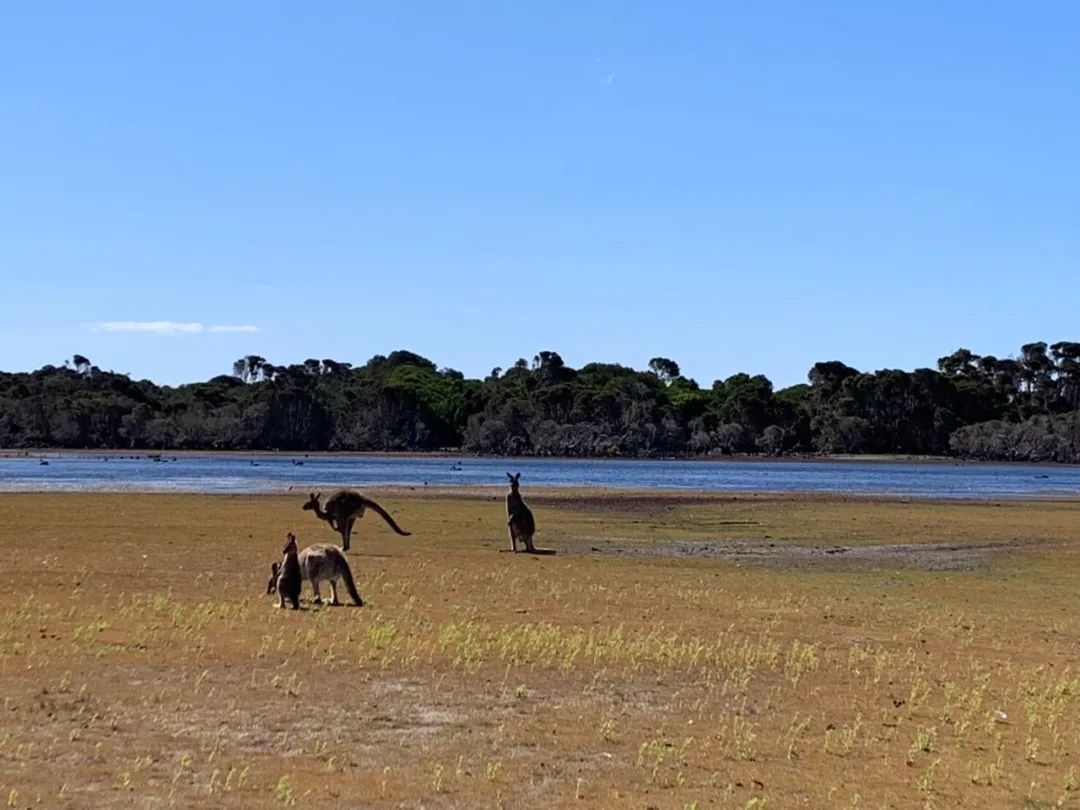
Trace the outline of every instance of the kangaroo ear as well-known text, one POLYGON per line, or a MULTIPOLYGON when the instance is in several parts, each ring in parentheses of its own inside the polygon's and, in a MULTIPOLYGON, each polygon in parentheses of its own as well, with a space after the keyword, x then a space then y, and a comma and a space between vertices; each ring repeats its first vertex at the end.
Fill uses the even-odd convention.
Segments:
POLYGON ((514 477, 515 482, 520 482, 521 477, 521 473, 519 471, 514 477))
POLYGON ((506 474, 510 481, 514 481, 515 479, 512 473, 507 472, 506 474))

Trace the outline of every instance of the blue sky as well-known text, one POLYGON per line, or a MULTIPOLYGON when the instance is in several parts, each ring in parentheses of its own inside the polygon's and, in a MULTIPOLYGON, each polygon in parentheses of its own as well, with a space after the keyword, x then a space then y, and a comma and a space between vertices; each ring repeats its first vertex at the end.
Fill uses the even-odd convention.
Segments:
POLYGON ((960 345, 1005 357, 1030 340, 1080 340, 1080 160, 1080 6, 1064 3, 224 3, 147 4, 18 2, 4 5, 0 26, 0 269, 7 304, 0 328, 0 370, 26 370, 82 352, 102 367, 174 384, 229 372, 236 357, 253 352, 281 364, 322 356, 355 363, 403 347, 474 376, 547 348, 577 366, 596 359, 642 367, 655 355, 671 357, 703 385, 742 370, 765 373, 779 386, 801 382, 813 361, 838 359, 863 369, 928 366, 960 345))

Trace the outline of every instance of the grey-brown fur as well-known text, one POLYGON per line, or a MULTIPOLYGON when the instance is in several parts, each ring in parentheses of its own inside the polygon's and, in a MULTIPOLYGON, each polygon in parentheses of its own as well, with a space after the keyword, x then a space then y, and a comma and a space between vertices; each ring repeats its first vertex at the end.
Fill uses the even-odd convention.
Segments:
POLYGON ((507 522, 512 551, 517 552, 517 542, 522 541, 527 552, 537 553, 533 543, 533 537, 535 533, 535 521, 532 513, 519 491, 520 473, 515 475, 507 473, 510 483, 510 490, 506 497, 507 522))
MULTIPOLYGON (((330 583, 331 595, 330 604, 336 606, 341 604, 337 594, 337 579, 342 581, 353 603, 358 606, 363 606, 363 602, 352 575, 347 559, 338 547, 330 544, 312 544, 298 553, 298 560, 301 579, 311 583, 314 603, 321 604, 320 582, 326 581, 330 583)), ((272 595, 276 590, 280 566, 276 561, 271 568, 271 575, 267 588, 267 593, 272 595)))
POLYGON ((370 509, 380 515, 397 534, 408 537, 411 533, 402 529, 384 508, 372 499, 351 490, 342 490, 332 494, 327 500, 324 507, 320 503, 321 494, 311 493, 308 501, 303 505, 302 509, 314 511, 317 517, 328 522, 332 528, 342 536, 342 548, 347 551, 350 546, 351 533, 356 520, 363 516, 365 510, 370 509))
POLYGON ((276 593, 278 575, 281 567, 278 562, 273 562, 271 566, 271 574, 267 586, 266 594, 272 594, 276 593))
POLYGON ((302 550, 299 555, 299 563, 302 579, 311 582, 314 603, 321 603, 320 583, 324 581, 329 582, 331 593, 331 605, 341 605, 337 593, 337 580, 341 579, 355 606, 363 606, 363 601, 354 581, 347 559, 341 549, 331 544, 313 544, 302 550))
POLYGON ((287 536, 287 542, 283 550, 284 557, 280 566, 276 570, 276 589, 278 596, 277 608, 285 608, 285 599, 288 599, 293 609, 299 609, 299 599, 302 583, 301 569, 298 556, 296 537, 290 532, 287 536))

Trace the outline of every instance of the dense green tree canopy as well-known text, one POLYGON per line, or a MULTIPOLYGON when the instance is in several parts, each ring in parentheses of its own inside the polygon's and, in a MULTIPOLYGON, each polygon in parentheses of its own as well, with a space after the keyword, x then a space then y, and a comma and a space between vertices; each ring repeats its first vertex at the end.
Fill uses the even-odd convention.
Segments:
POLYGON ((736 373, 705 388, 683 375, 674 359, 652 357, 645 372, 611 363, 590 363, 577 370, 568 366, 557 352, 545 350, 477 380, 405 350, 374 356, 361 367, 330 359, 310 358, 292 365, 277 365, 255 354, 240 358, 232 365, 232 374, 173 388, 99 369, 83 355, 28 373, 0 373, 0 447, 132 448, 141 449, 424 450, 450 448, 479 453, 581 456, 645 456, 820 453, 952 454, 985 459, 1080 461, 1080 342, 1035 342, 1023 345, 1016 360, 977 355, 963 347, 939 359, 936 369, 860 371, 837 361, 815 363, 805 383, 776 391, 765 376, 736 373))

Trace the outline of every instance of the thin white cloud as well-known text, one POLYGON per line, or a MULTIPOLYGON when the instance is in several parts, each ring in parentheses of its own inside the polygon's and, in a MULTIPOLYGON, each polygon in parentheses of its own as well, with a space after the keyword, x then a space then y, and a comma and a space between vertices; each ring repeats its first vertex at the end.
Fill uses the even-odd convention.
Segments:
POLYGON ((93 324, 89 327, 94 331, 113 332, 142 332, 163 335, 196 334, 206 332, 233 332, 250 333, 259 331, 258 327, 253 325, 213 325, 208 327, 198 322, 150 321, 111 321, 93 324))
POLYGON ((616 77, 616 73, 610 73, 601 80, 601 84, 604 86, 610 86, 614 84, 616 77))
POLYGON ((117 332, 148 332, 158 334, 183 334, 198 333, 204 331, 203 324, 195 322, 151 321, 112 321, 95 324, 91 327, 94 331, 117 332))

